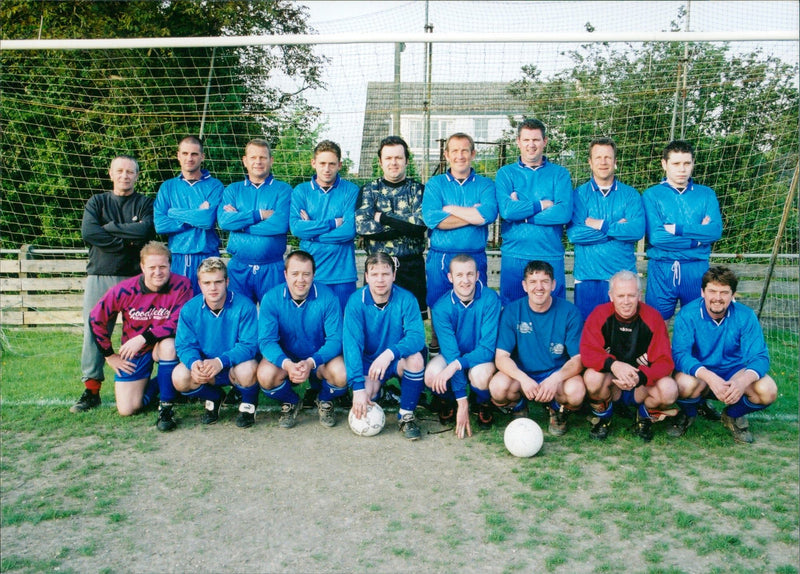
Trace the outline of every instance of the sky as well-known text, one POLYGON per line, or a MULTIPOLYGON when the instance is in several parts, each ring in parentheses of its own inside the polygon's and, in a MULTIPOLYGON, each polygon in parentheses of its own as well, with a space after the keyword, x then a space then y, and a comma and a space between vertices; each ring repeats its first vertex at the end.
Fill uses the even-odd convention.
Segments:
MULTIPOLYGON (((589 20, 599 28, 618 22, 627 30, 661 30, 669 20, 664 21, 664 15, 673 16, 679 6, 688 6, 693 16, 692 31, 731 30, 798 29, 798 3, 794 0, 716 0, 614 1, 606 0, 566 2, 562 1, 492 2, 432 0, 428 5, 430 20, 435 26, 435 31, 465 31, 471 29, 470 22, 449 16, 472 12, 481 12, 481 19, 474 25, 479 29, 498 32, 530 31, 530 20, 517 19, 512 21, 513 15, 524 14, 555 23, 544 28, 548 31, 569 30, 580 31, 584 22, 589 20), (579 14, 585 21, 570 18, 570 14, 579 14), (637 27, 632 29, 626 21, 636 20, 637 27), (627 12, 628 18, 620 17, 627 12)), ((309 7, 311 25, 322 32, 336 31, 340 28, 358 29, 360 21, 376 15, 393 15, 387 26, 373 31, 423 31, 425 7, 425 0, 387 1, 338 1, 300 0, 299 3, 309 7), (416 24, 405 17, 400 23, 395 16, 413 14, 420 20, 416 24)))
MULTIPOLYGON (((590 26, 599 32, 658 32, 668 30, 682 6, 689 5, 690 31, 732 31, 798 30, 800 4, 795 0, 725 1, 589 1, 483 2, 438 0, 428 4, 428 19, 437 33, 474 32, 530 32, 538 29, 549 32, 582 33, 590 26)), ((324 122, 323 135, 340 143, 346 154, 358 164, 367 82, 393 80, 394 44, 317 45, 316 53, 328 59, 324 80, 327 87, 307 94, 308 101, 322 110, 324 122)), ((452 82, 511 81, 520 78, 522 64, 535 63, 545 78, 570 64, 564 54, 576 44, 434 44, 432 74, 434 82, 452 82)), ((419 33, 424 31, 426 8, 425 0, 397 1, 301 1, 309 10, 309 26, 320 34, 371 34, 384 32, 401 33, 419 33)), ((408 44, 401 58, 401 80, 405 82, 424 81, 425 61, 424 44, 408 44)), ((797 43, 760 43, 766 53, 775 53, 787 61, 798 62, 797 43)), ((749 43, 743 46, 750 51, 755 44, 749 43)))
POLYGON ((305 1, 300 3, 309 7, 310 11, 312 24, 335 21, 360 16, 367 14, 379 12, 383 12, 411 3, 408 1, 390 1, 370 2, 362 0, 360 1, 305 1))

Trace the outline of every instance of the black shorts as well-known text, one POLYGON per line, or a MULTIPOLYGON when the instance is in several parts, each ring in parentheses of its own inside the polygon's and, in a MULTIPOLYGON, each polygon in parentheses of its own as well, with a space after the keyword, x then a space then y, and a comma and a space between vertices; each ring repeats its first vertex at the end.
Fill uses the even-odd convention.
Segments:
POLYGON ((424 256, 421 254, 409 256, 402 258, 397 258, 398 264, 395 283, 401 287, 411 292, 417 299, 423 320, 428 318, 428 314, 426 300, 426 280, 425 261, 424 256))

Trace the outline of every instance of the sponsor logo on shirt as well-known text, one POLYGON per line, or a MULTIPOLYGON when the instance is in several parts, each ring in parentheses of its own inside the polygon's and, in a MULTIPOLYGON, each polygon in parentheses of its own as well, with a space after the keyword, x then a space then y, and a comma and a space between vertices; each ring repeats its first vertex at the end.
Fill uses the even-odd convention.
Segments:
POLYGON ((161 320, 165 320, 170 317, 171 311, 169 308, 151 308, 146 310, 136 309, 132 309, 128 311, 129 319, 136 321, 161 320))

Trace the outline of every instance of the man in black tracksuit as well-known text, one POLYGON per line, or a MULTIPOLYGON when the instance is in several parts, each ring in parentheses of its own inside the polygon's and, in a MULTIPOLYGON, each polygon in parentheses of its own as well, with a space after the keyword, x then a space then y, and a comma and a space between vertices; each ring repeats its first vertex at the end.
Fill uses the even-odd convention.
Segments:
POLYGON ((112 191, 94 195, 88 201, 83 215, 81 231, 83 240, 89 245, 89 259, 83 305, 84 336, 81 360, 82 379, 85 389, 80 398, 69 410, 74 413, 86 411, 99 405, 101 384, 104 378, 103 369, 105 361, 95 343, 88 320, 92 308, 107 291, 122 280, 140 273, 139 254, 142 247, 155 236, 153 220, 153 199, 137 193, 134 188, 139 172, 139 165, 133 157, 121 155, 112 160, 109 170, 109 175, 113 183, 112 191))

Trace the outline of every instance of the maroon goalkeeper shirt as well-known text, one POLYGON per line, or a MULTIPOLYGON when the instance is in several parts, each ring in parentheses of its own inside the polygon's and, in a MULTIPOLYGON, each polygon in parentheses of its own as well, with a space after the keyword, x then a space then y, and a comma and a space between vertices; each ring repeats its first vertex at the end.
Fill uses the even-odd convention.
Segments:
POLYGON ((137 357, 151 351, 156 342, 175 335, 180 309, 193 296, 190 280, 180 275, 171 274, 168 282, 157 291, 151 291, 145 285, 143 275, 138 275, 125 280, 111 288, 101 299, 93 309, 90 315, 90 325, 98 346, 105 357, 114 354, 108 327, 110 322, 116 321, 118 313, 123 313, 123 330, 121 340, 122 344, 139 335, 143 335, 148 343, 138 353, 137 357))

